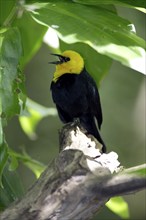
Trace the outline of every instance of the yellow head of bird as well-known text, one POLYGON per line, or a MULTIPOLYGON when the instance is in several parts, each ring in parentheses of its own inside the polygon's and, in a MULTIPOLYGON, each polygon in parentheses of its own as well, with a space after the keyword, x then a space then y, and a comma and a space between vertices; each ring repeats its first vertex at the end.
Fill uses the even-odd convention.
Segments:
POLYGON ((74 74, 80 74, 82 71, 84 67, 84 61, 80 54, 76 52, 71 50, 66 50, 68 51, 64 51, 61 55, 55 54, 53 54, 59 57, 59 61, 53 62, 52 63, 56 64, 56 70, 53 77, 53 81, 55 82, 63 75, 67 73, 74 74))

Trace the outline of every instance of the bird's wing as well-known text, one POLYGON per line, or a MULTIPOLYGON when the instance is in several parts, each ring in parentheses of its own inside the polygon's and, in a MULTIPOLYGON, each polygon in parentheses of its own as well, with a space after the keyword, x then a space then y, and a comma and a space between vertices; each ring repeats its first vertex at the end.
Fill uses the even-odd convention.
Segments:
POLYGON ((98 90, 95 82, 91 76, 89 74, 88 77, 88 96, 91 112, 96 118, 96 121, 97 119, 99 129, 100 129, 102 122, 103 118, 102 117, 102 112, 100 98, 98 90))
POLYGON ((63 111, 56 103, 56 109, 57 107, 59 117, 62 122, 67 123, 71 121, 71 119, 69 115, 68 116, 67 112, 63 111))
POLYGON ((91 103, 93 111, 93 113, 94 113, 97 120, 99 129, 100 129, 103 119, 102 114, 101 104, 99 95, 98 91, 96 87, 91 88, 94 90, 92 90, 93 96, 93 103, 91 103))

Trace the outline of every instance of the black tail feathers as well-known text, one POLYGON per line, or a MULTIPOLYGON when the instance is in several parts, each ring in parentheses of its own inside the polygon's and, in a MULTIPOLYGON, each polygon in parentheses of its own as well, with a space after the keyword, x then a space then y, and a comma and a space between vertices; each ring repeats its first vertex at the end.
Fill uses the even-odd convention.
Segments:
POLYGON ((104 154, 106 151, 106 146, 100 135, 96 125, 95 122, 94 117, 89 115, 85 115, 80 117, 80 122, 82 126, 86 129, 88 133, 93 135, 103 146, 102 150, 104 154))

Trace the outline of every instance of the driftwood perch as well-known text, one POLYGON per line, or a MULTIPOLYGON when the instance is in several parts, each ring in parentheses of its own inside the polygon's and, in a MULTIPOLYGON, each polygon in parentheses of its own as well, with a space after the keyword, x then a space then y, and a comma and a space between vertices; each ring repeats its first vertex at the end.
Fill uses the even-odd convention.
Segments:
POLYGON ((146 187, 146 179, 129 173, 132 171, 129 169, 121 171, 119 167, 120 164, 116 153, 112 152, 108 154, 102 154, 101 151, 102 146, 97 142, 93 136, 86 136, 85 131, 76 124, 67 124, 62 130, 60 134, 60 145, 62 150, 56 159, 52 161, 52 162, 42 174, 32 187, 28 191, 23 199, 14 203, 3 212, 0 217, 1 220, 50 220, 80 220, 91 219, 96 212, 113 196, 122 195, 140 190, 146 187))

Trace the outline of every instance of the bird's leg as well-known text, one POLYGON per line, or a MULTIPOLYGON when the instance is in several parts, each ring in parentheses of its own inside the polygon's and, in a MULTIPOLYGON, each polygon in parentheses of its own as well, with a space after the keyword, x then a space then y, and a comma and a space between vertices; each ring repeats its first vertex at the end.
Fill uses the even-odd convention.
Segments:
POLYGON ((73 120, 73 124, 76 126, 79 126, 80 124, 80 118, 76 117, 78 118, 74 118, 73 120))
POLYGON ((80 119, 78 118, 73 118, 72 126, 74 127, 75 135, 77 132, 77 127, 81 128, 80 127, 80 119))
POLYGON ((87 130, 81 125, 81 121, 80 118, 76 117, 78 118, 74 118, 73 121, 72 125, 73 125, 75 133, 77 133, 78 129, 78 127, 81 131, 82 132, 86 135, 87 135, 87 130))

